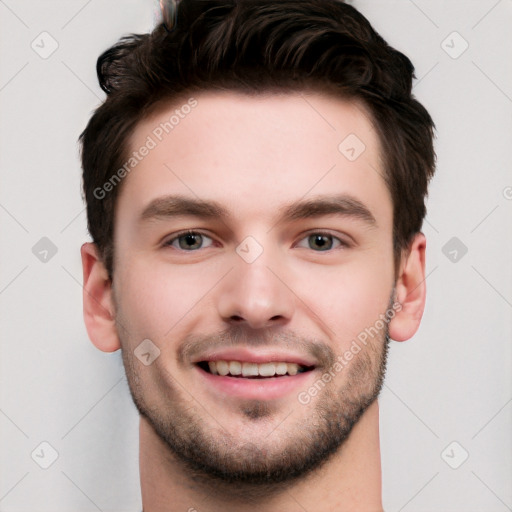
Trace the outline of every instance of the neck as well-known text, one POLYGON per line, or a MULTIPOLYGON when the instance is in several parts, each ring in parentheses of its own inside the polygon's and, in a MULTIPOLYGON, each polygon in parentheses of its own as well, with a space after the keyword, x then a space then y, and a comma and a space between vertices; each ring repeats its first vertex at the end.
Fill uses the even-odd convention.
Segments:
POLYGON ((176 459, 145 418, 141 417, 140 424, 140 467, 141 487, 144 512, 173 512, 181 511, 212 512, 220 510, 224 512, 234 512, 242 509, 247 512, 268 511, 295 512, 299 510, 321 510, 341 512, 382 512, 381 495, 381 477, 379 431, 379 412, 376 400, 365 412, 353 429, 349 437, 340 449, 319 469, 306 477, 283 489, 283 491, 250 503, 235 500, 226 493, 222 492, 212 494, 211 488, 203 488, 192 476, 186 473, 181 463, 176 459))

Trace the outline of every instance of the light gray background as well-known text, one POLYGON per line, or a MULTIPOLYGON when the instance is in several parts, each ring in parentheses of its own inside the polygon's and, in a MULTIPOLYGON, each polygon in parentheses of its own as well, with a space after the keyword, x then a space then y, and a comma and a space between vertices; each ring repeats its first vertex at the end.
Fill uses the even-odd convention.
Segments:
MULTIPOLYGON (((77 139, 92 111, 104 97, 95 80, 95 58, 123 34, 150 30, 158 16, 155 0, 44 0, 0 0, 0 161, 1 171, 0 208, 2 252, 0 274, 1 347, 0 374, 0 512, 50 512, 140 511, 138 468, 138 419, 125 382, 120 354, 102 354, 90 344, 82 321, 80 244, 88 239, 81 195, 77 139), (55 244, 58 253, 42 262, 31 250, 45 236, 55 244), (59 46, 46 60, 38 54, 51 50, 52 38, 59 46), (39 466, 51 463, 54 449, 59 456, 47 470, 39 466)), ((512 510, 512 345, 511 341, 512 281, 512 180, 510 147, 512 140, 512 0, 445 1, 435 0, 352 1, 392 45, 408 54, 417 68, 416 95, 431 113, 437 125, 438 174, 432 184, 424 230, 428 238, 427 277, 428 299, 423 322, 417 336, 405 343, 392 343, 388 375, 380 401, 384 499, 385 511, 499 512, 512 510), (455 236, 457 246, 444 246, 455 236), (466 255, 461 252, 461 242, 469 249, 466 255)))

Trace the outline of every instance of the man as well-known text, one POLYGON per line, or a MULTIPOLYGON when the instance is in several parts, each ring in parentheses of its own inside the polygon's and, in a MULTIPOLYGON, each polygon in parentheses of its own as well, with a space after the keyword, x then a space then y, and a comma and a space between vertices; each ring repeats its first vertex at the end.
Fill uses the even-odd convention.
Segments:
POLYGON ((105 352, 121 349, 131 394, 140 414, 140 474, 144 511, 381 511, 378 397, 384 377, 389 338, 399 341, 409 339, 418 329, 425 302, 425 238, 421 231, 427 185, 434 172, 433 123, 428 113, 411 95, 413 66, 405 56, 388 46, 357 10, 336 0, 284 1, 182 0, 172 29, 161 24, 150 34, 125 38, 98 59, 98 75, 107 98, 94 114, 81 138, 84 187, 92 242, 82 246, 85 321, 92 343, 105 352))

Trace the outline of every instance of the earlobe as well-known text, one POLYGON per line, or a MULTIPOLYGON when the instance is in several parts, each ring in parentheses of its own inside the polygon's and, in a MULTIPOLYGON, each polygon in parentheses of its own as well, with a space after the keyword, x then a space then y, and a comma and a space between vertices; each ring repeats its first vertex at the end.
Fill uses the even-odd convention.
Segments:
POLYGON ((105 352, 112 352, 121 348, 117 332, 115 321, 114 306, 112 298, 112 291, 111 280, 98 252, 96 245, 92 243, 85 243, 81 248, 81 252, 83 272, 83 309, 85 325, 90 339, 97 348, 105 352))
POLYGON ((396 294, 395 301, 401 304, 401 306, 389 324, 389 333, 391 338, 397 341, 404 341, 410 339, 418 330, 425 306, 426 291, 425 276, 425 259, 426 241, 425 236, 421 233, 417 233, 410 244, 408 254, 404 256, 400 266, 399 275, 396 284, 396 294))

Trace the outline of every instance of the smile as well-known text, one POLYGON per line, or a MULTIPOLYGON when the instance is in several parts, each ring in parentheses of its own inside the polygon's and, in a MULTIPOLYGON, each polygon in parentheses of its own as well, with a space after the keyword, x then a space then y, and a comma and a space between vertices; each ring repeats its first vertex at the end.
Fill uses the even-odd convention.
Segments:
POLYGON ((232 361, 218 360, 216 361, 204 361, 197 364, 203 369, 213 375, 227 376, 241 378, 255 379, 286 376, 293 376, 309 371, 314 367, 308 367, 292 362, 270 362, 260 363, 237 361, 232 361))
POLYGON ((198 372, 198 376, 205 386, 206 392, 211 395, 217 400, 219 395, 228 396, 237 399, 269 401, 293 396, 302 390, 307 388, 313 379, 315 366, 308 366, 294 362, 268 360, 264 362, 234 360, 227 359, 204 360, 196 362, 194 366, 198 372))

